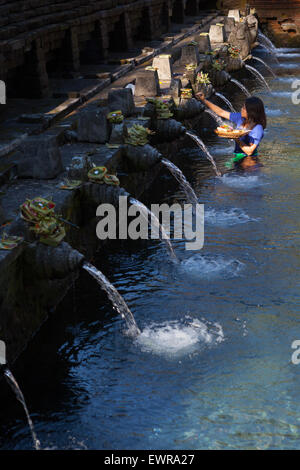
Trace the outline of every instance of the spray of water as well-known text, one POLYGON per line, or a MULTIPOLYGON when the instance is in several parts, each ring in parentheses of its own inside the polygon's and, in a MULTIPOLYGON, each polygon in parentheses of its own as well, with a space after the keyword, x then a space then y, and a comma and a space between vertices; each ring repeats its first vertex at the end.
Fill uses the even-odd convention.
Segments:
POLYGON ((189 183, 180 169, 175 165, 167 159, 163 158, 161 161, 168 169, 179 183, 181 187, 185 193, 189 202, 193 204, 195 204, 199 201, 193 189, 189 183))
POLYGON ((256 56, 252 55, 252 57, 253 59, 258 61, 262 63, 269 71, 273 76, 275 78, 276 78, 276 74, 275 73, 269 65, 264 61, 260 58, 256 56))
POLYGON ((234 107, 233 107, 231 102, 222 94, 218 92, 215 92, 216 97, 217 96, 225 102, 228 106, 232 112, 236 112, 235 111, 234 107))
POLYGON ((244 92, 247 97, 250 97, 251 95, 249 91, 247 89, 242 83, 237 80, 233 78, 232 77, 230 81, 235 84, 244 92))
POLYGON ((210 109, 205 109, 205 111, 203 111, 211 115, 214 120, 215 120, 218 125, 222 125, 223 123, 223 121, 221 117, 220 117, 214 112, 210 109))
POLYGON ((248 70, 265 85, 269 92, 270 91, 271 91, 269 86, 264 78, 256 68, 251 66, 247 64, 245 64, 245 68, 248 70))
POLYGON ((217 176, 221 176, 221 172, 218 169, 215 162, 213 157, 210 153, 202 140, 196 135, 188 131, 185 133, 192 139, 196 142, 196 143, 202 150, 205 154, 207 158, 211 163, 217 176))
POLYGON ((114 307, 120 315, 125 321, 128 328, 128 334, 135 337, 141 333, 137 325, 133 315, 123 298, 117 290, 109 281, 104 274, 100 271, 94 266, 87 262, 83 264, 83 269, 85 270, 96 280, 103 290, 105 290, 114 307))
POLYGON ((268 45, 268 46, 271 50, 276 51, 276 47, 275 46, 270 39, 259 30, 258 32, 258 36, 264 43, 268 45))
POLYGON ((259 45, 266 49, 272 56, 275 60, 277 64, 280 64, 279 60, 278 60, 276 52, 275 52, 264 44, 263 44, 259 42, 259 45))
POLYGON ((136 340, 136 344, 145 352, 171 359, 181 357, 188 354, 200 352, 204 349, 214 347, 223 342, 225 338, 222 326, 218 323, 213 323, 209 322, 204 319, 202 321, 196 318, 185 317, 180 320, 170 321, 159 323, 152 323, 143 330, 141 334, 136 340))
POLYGON ((260 45, 266 49, 273 57, 276 61, 278 64, 279 62, 277 56, 277 52, 276 48, 270 39, 266 36, 260 31, 258 33, 259 45, 260 45))
POLYGON ((34 446, 35 450, 40 450, 40 442, 37 438, 34 428, 34 426, 29 413, 28 410, 25 400, 24 396, 16 380, 11 371, 7 368, 6 368, 4 372, 4 375, 8 382, 10 386, 14 392, 17 399, 22 405, 24 409, 30 429, 34 446))
POLYGON ((148 222, 149 220, 149 215, 150 217, 151 223, 153 223, 157 228, 160 235, 160 239, 164 241, 167 248, 171 257, 174 261, 178 261, 178 260, 174 251, 168 235, 166 231, 159 221, 155 214, 142 203, 139 201, 131 197, 129 201, 131 204, 139 206, 141 214, 148 222))

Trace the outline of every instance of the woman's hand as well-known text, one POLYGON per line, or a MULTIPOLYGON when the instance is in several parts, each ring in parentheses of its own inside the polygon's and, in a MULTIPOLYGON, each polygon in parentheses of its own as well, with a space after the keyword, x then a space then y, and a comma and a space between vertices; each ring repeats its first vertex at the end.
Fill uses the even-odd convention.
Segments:
POLYGON ((197 99, 203 101, 205 100, 205 95, 201 92, 199 92, 195 94, 196 98, 197 99))

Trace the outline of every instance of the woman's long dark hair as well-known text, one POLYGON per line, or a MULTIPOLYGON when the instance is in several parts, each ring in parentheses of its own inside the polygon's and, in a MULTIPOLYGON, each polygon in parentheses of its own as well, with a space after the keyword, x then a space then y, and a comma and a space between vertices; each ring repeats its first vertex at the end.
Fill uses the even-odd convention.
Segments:
POLYGON ((245 100, 245 105, 248 117, 247 119, 247 123, 250 124, 261 124, 263 128, 266 128, 267 122, 265 112, 264 105, 261 99, 258 98, 253 96, 254 97, 250 97, 245 100))

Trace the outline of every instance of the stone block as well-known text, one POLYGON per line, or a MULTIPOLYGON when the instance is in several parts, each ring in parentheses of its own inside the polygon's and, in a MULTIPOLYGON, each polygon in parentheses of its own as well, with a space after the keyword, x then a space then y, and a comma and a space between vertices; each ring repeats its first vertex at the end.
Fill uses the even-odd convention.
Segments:
POLYGON ((222 43, 225 41, 224 26, 216 25, 211 25, 210 27, 209 34, 210 42, 213 43, 222 43))
POLYGON ((172 96, 176 104, 177 104, 176 102, 180 97, 180 90, 182 87, 182 83, 180 79, 174 79, 174 78, 171 80, 169 92, 170 96, 172 96))
POLYGON ((228 40, 230 44, 239 48, 240 52, 240 56, 242 59, 246 58, 249 54, 251 50, 251 38, 249 30, 247 23, 237 23, 235 27, 231 33, 230 32, 229 38, 228 40))
POLYGON ((124 116, 128 116, 134 114, 135 108, 134 100, 133 95, 131 88, 115 88, 110 91, 108 95, 108 105, 109 111, 121 110, 124 116))
POLYGON ((171 80, 173 72, 171 58, 172 57, 168 54, 164 54, 166 55, 161 55, 154 57, 153 61, 152 66, 157 69, 159 80, 171 80))
POLYGON ((239 22, 240 20, 240 13, 238 9, 232 9, 231 11, 230 9, 227 16, 231 18, 234 18, 235 22, 239 22))
POLYGON ((190 64, 194 64, 198 65, 200 60, 199 55, 198 46, 193 44, 188 44, 184 46, 183 45, 181 54, 180 63, 183 65, 190 64))
POLYGON ((159 96, 160 92, 159 79, 157 70, 145 70, 144 72, 140 73, 136 76, 136 80, 135 95, 138 96, 145 96, 150 97, 159 96))
POLYGON ((224 17, 223 21, 224 25, 225 39, 227 41, 230 34, 231 33, 235 26, 235 22, 234 18, 230 17, 224 17))
POLYGON ((93 166, 91 159, 89 156, 85 156, 79 155, 80 156, 75 156, 72 158, 70 166, 67 169, 67 174, 69 179, 77 180, 88 181, 88 175, 87 177, 88 172, 93 166))
POLYGON ((125 130, 124 123, 113 123, 110 137, 109 144, 116 145, 122 145, 124 142, 124 138, 125 130))
POLYGON ((211 50, 211 45, 209 35, 197 35, 195 39, 198 44, 198 50, 200 54, 202 54, 206 52, 210 52, 211 50))
MULTIPOLYGON (((108 112, 107 108, 101 108, 99 109, 85 109, 79 113, 78 127, 77 131, 78 141, 88 142, 95 143, 104 143, 108 141, 109 129, 108 122, 106 117, 108 112)), ((119 108, 113 108, 116 109, 121 109, 119 108)))
POLYGON ((61 154, 57 141, 57 139, 55 135, 42 134, 42 135, 28 137, 27 139, 22 142, 16 155, 17 171, 19 177, 27 178, 46 179, 51 179, 57 177, 63 170, 61 154))

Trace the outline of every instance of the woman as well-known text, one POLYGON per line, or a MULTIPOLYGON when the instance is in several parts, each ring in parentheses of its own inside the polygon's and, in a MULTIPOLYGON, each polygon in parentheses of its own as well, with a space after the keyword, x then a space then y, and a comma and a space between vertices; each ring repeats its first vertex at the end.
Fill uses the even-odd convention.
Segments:
POLYGON ((202 101, 205 105, 219 116, 235 123, 238 129, 251 129, 251 131, 246 135, 240 138, 235 139, 235 157, 233 160, 234 163, 238 163, 245 170, 258 164, 257 151, 258 147, 264 135, 264 130, 266 126, 266 119, 264 105, 260 99, 256 97, 251 97, 246 99, 240 113, 232 113, 221 108, 205 99, 204 93, 196 93, 196 98, 202 101))

